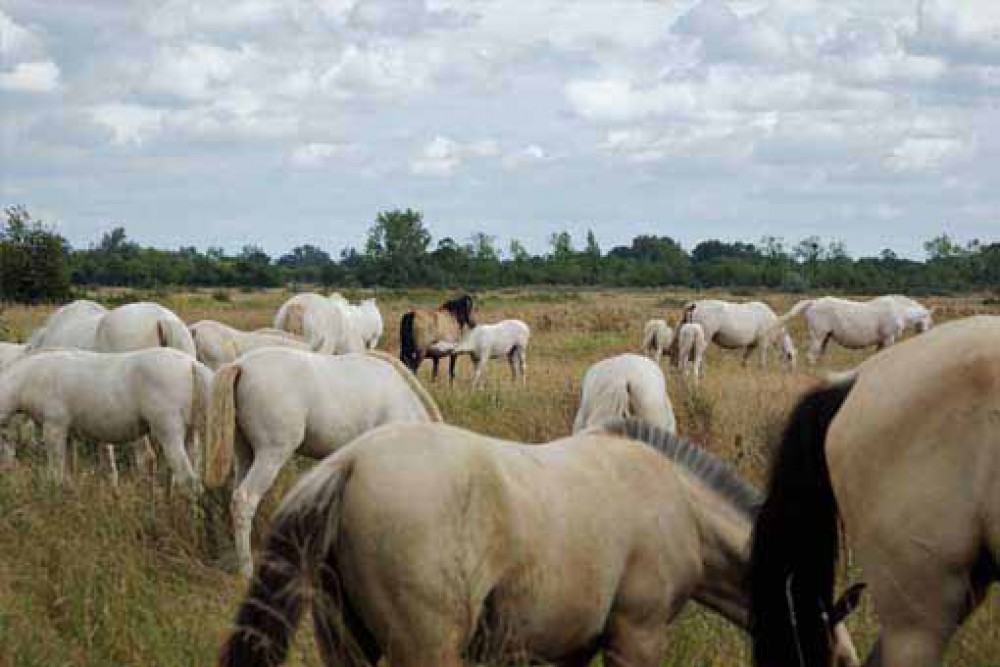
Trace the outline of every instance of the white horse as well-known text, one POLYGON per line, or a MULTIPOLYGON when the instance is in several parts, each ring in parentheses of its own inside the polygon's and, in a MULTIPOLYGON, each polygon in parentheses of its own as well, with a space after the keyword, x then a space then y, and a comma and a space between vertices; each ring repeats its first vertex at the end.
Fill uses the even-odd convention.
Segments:
POLYGON ((835 297, 824 297, 799 301, 775 323, 775 327, 782 326, 798 315, 804 315, 810 338, 808 360, 813 365, 825 352, 830 339, 849 349, 862 349, 874 346, 879 350, 894 344, 903 334, 908 327, 912 326, 920 333, 930 328, 933 323, 931 311, 912 299, 899 295, 885 295, 863 303, 835 297))
POLYGON ((456 356, 469 353, 475 365, 475 371, 472 383, 473 388, 483 385, 483 372, 488 359, 507 357, 510 366, 512 381, 520 374, 522 384, 526 384, 526 355, 530 337, 530 329, 526 323, 517 319, 508 319, 494 324, 480 324, 467 330, 461 341, 451 352, 456 356))
POLYGON ((174 348, 195 359, 196 353, 194 342, 184 322, 170 310, 158 304, 149 302, 139 302, 124 305, 106 313, 99 321, 96 328, 94 350, 102 352, 123 352, 158 347, 174 348))
POLYGON ((339 297, 347 307, 347 312, 357 333, 367 349, 375 349, 383 333, 383 321, 374 298, 366 299, 354 304, 350 303, 338 294, 330 296, 331 301, 339 297))
POLYGON ((761 368, 765 367, 769 348, 777 341, 781 347, 784 361, 790 369, 795 365, 796 351, 793 341, 784 328, 778 324, 779 318, 769 306, 762 302, 732 303, 719 300, 708 299, 690 302, 685 305, 684 322, 696 322, 702 326, 706 340, 726 349, 740 349, 744 350, 743 361, 745 366, 754 349, 760 349, 761 368))
POLYGON ((231 362, 250 351, 264 347, 287 347, 303 350, 315 349, 304 340, 286 332, 271 329, 251 332, 242 331, 213 320, 202 320, 193 324, 189 328, 195 344, 198 359, 214 371, 224 364, 231 362))
POLYGON ((885 667, 941 667, 951 638, 1000 578, 1000 317, 978 316, 950 322, 867 359, 840 384, 820 386, 804 397, 794 411, 773 463, 769 494, 755 525, 750 575, 755 659, 758 665, 828 665, 828 635, 816 631, 830 611, 842 528, 849 538, 852 554, 870 588, 882 632, 866 665, 885 667))
POLYGON ((676 433, 676 420, 667 391, 665 378, 658 364, 645 357, 634 354, 624 354, 600 361, 592 365, 584 376, 580 405, 574 421, 573 429, 574 433, 615 420, 632 417, 643 420, 670 433, 676 433))
POLYGON ((30 336, 28 343, 32 348, 70 348, 90 350, 95 349, 96 331, 99 323, 108 310, 98 303, 87 300, 77 300, 61 307, 48 317, 45 324, 30 336))
POLYGON ((442 421, 437 407, 415 377, 395 357, 375 351, 335 356, 282 348, 258 349, 219 369, 213 383, 209 416, 206 484, 211 487, 222 485, 232 467, 236 476, 231 508, 240 570, 249 577, 252 572, 250 541, 252 521, 259 503, 288 459, 296 452, 321 459, 366 431, 390 422, 442 421))
POLYGON ((314 293, 301 293, 289 299, 279 308, 274 321, 274 328, 286 331, 301 337, 311 344, 319 344, 317 351, 328 354, 338 354, 363 351, 367 347, 356 327, 350 305, 340 294, 334 294, 329 297, 314 293))
POLYGON ((0 374, 7 367, 19 360, 29 352, 29 346, 25 344, 21 344, 5 342, 0 342, 0 374))
POLYGON ((650 319, 645 323, 642 349, 646 355, 658 361, 665 354, 669 355, 674 339, 674 332, 664 319, 650 319))
POLYGON ((692 373, 695 380, 700 379, 703 373, 703 360, 708 345, 703 328, 700 324, 693 322, 687 322, 682 324, 677 333, 678 341, 677 347, 678 363, 681 372, 685 375, 692 373))
POLYGON ((199 439, 204 426, 211 371, 188 355, 169 349, 150 349, 117 354, 74 350, 39 351, 23 358, 0 374, 0 423, 5 423, 13 414, 24 413, 41 426, 51 472, 58 480, 64 478, 67 438, 72 434, 108 443, 129 443, 148 435, 161 447, 177 481, 196 493, 200 490, 200 482, 188 454, 197 452, 199 439))

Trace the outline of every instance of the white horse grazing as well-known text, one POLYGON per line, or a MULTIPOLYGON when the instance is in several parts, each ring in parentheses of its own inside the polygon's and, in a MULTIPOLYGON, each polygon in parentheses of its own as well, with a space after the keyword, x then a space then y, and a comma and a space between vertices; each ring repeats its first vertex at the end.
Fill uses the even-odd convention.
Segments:
POLYGON ((302 337, 311 344, 318 345, 317 351, 328 354, 339 354, 364 351, 366 345, 356 327, 350 305, 341 295, 335 294, 328 298, 316 293, 304 293, 296 295, 289 299, 279 308, 274 321, 274 327, 302 337))
POLYGON ((676 420, 667 391, 665 378, 658 364, 645 357, 634 354, 624 354, 600 361, 592 365, 584 376, 581 401, 573 426, 573 433, 619 419, 634 417, 645 421, 670 433, 676 433, 676 420))
POLYGON ((692 373, 696 380, 702 376, 704 355, 708 345, 703 328, 700 324, 693 322, 682 323, 678 331, 678 362, 681 372, 686 375, 692 373))
POLYGON ((674 332, 664 319, 649 319, 644 326, 643 349, 644 354, 658 361, 665 354, 670 354, 671 347, 674 339, 674 332))
POLYGON ((187 453, 196 453, 204 426, 211 371, 192 357, 171 349, 149 349, 116 354, 74 350, 41 351, 25 357, 8 368, 0 377, 0 424, 16 413, 25 413, 42 428, 50 469, 57 479, 64 478, 67 437, 72 434, 108 443, 132 442, 147 435, 160 445, 176 479, 197 494, 201 485, 187 453))
POLYGON ((519 373, 523 384, 526 384, 526 354, 530 336, 530 328, 522 320, 510 319, 493 324, 480 324, 466 331, 465 335, 452 352, 456 357, 466 353, 471 356, 475 365, 475 372, 472 384, 473 388, 483 385, 483 373, 487 360, 493 358, 507 357, 510 367, 512 380, 516 380, 519 373))
POLYGON ((105 314, 97 324, 94 350, 102 352, 123 352, 158 347, 174 348, 194 358, 196 354, 194 342, 184 322, 170 310, 158 304, 149 302, 138 302, 121 306, 105 314))
POLYGON ((823 355, 830 340, 850 349, 862 349, 874 346, 880 350, 895 343, 911 325, 920 333, 932 327, 932 312, 913 300, 899 295, 885 295, 863 303, 835 297, 801 300, 775 323, 775 327, 781 326, 800 314, 805 318, 810 338, 808 356, 809 362, 814 364, 823 355))
POLYGON ((866 665, 885 667, 941 667, 952 636, 975 609, 989 599, 989 588, 1000 581, 1000 317, 978 316, 954 321, 872 356, 846 376, 848 382, 818 387, 801 399, 775 453, 767 499, 755 524, 750 575, 755 665, 829 665, 829 635, 818 630, 831 610, 842 528, 869 589, 882 630, 866 665))
POLYGON ((762 302, 732 303, 719 300, 707 299, 690 302, 685 305, 684 322, 696 322, 702 326, 706 340, 726 349, 744 349, 743 362, 746 366, 753 349, 760 349, 761 368, 766 366, 768 350, 777 341, 781 346, 785 363, 790 368, 795 367, 796 351, 793 341, 784 328, 778 324, 779 318, 769 306, 762 302))
MULTIPOLYGON (((352 305, 347 300, 340 297, 347 306, 349 315, 355 330, 360 337, 367 349, 375 349, 383 333, 383 321, 374 298, 366 299, 352 305)), ((341 295, 333 295, 329 298, 339 297, 341 295)))
POLYGON ((245 576, 252 573, 250 538, 253 518, 259 503, 288 459, 297 452, 318 459, 326 456, 368 430, 387 423, 441 421, 439 409, 414 376, 395 357, 375 351, 335 356, 282 348, 258 349, 219 369, 213 382, 209 416, 206 484, 211 487, 222 485, 232 467, 236 477, 231 506, 239 565, 245 576))
POLYGON ((96 332, 99 323, 108 310, 99 304, 88 300, 77 300, 61 307, 48 317, 45 324, 30 336, 28 343, 32 348, 71 348, 93 350, 95 346, 96 332))
POLYGON ((193 324, 189 328, 195 344, 198 359, 214 371, 224 364, 231 362, 250 351, 264 347, 287 347, 303 350, 314 349, 302 339, 290 334, 273 330, 246 332, 212 320, 202 320, 193 324))

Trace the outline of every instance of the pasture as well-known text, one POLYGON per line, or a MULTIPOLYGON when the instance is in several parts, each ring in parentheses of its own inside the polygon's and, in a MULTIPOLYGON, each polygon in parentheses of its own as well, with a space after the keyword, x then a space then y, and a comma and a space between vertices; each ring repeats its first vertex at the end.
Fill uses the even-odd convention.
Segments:
MULTIPOLYGON (((215 657, 245 586, 236 572, 228 521, 196 521, 183 498, 125 468, 120 488, 111 490, 85 446, 77 457, 73 480, 62 489, 44 478, 44 456, 39 443, 25 443, 18 450, 19 465, 0 474, 0 665, 209 665, 215 657)), ((484 323, 518 317, 533 330, 527 357, 527 388, 511 382, 505 359, 487 362, 485 390, 471 392, 472 365, 466 356, 459 361, 459 380, 450 388, 445 374, 431 385, 429 361, 419 371, 448 422, 483 433, 528 442, 545 442, 570 433, 583 375, 589 365, 612 354, 640 351, 643 324, 651 317, 664 317, 676 327, 682 305, 693 293, 654 291, 564 291, 532 289, 487 292, 476 295, 476 319, 484 323)), ((668 373, 668 385, 680 433, 728 460, 757 485, 762 482, 770 451, 796 398, 816 380, 803 355, 795 372, 785 372, 775 349, 763 371, 755 354, 745 370, 738 351, 727 352, 713 346, 707 352, 705 376, 697 387, 686 384, 675 370, 668 373)), ((666 665, 749 665, 749 638, 708 612, 691 605, 670 631, 671 653, 666 665)), ((286 291, 247 293, 189 293, 152 296, 191 323, 208 317, 246 330, 269 326, 286 291)), ((948 664, 957 667, 994 667, 1000 654, 1000 597, 995 593, 954 641, 948 664)), ((377 297, 386 325, 380 348, 397 353, 400 314, 416 306, 437 306, 451 292, 378 293, 377 297)), ((24 338, 44 320, 50 308, 13 307, 3 311, 3 334, 6 339, 24 338)), ((973 297, 930 299, 937 322, 999 309, 973 297)), ((863 654, 873 638, 876 620, 867 601, 848 624, 863 654)), ((819 370, 849 369, 868 355, 832 346, 819 370)), ((260 511, 262 526, 297 473, 292 469, 283 474, 260 511)), ((290 665, 318 665, 308 632, 301 632, 290 665)), ((767 295, 763 298, 780 314, 797 301, 794 295, 767 295)), ((791 323, 791 334, 802 352, 806 339, 801 320, 791 323)), ((353 300, 372 295, 361 291, 344 295, 353 300)), ((720 292, 720 298, 748 299, 720 292)))

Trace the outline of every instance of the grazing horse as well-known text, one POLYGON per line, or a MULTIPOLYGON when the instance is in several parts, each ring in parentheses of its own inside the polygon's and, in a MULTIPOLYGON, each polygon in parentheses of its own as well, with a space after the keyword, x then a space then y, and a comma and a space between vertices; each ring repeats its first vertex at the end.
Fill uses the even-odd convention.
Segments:
POLYGON ((413 375, 395 357, 376 351, 335 356, 284 348, 262 348, 218 369, 213 383, 208 428, 206 486, 217 487, 224 482, 231 468, 235 471, 235 488, 232 498, 232 513, 240 570, 248 577, 252 572, 250 541, 253 518, 259 503, 287 461, 297 452, 318 459, 326 456, 368 430, 390 422, 441 421, 440 411, 413 375))
POLYGON ((170 310, 158 304, 149 302, 138 302, 121 306, 106 313, 98 322, 95 333, 94 350, 102 352, 124 352, 156 347, 174 348, 195 359, 196 353, 194 342, 184 322, 170 310))
POLYGON ((95 349, 96 331, 99 323, 108 310, 98 303, 87 300, 77 300, 61 307, 48 317, 45 324, 30 336, 28 343, 32 348, 70 348, 90 350, 95 349))
POLYGON ((315 293, 301 293, 289 299, 279 308, 274 321, 274 328, 292 333, 304 339, 312 345, 317 347, 317 351, 328 354, 340 354, 363 351, 367 347, 355 326, 350 304, 339 294, 332 294, 329 298, 315 293))
POLYGON ((101 353, 79 350, 40 351, 25 357, 7 368, 0 377, 0 424, 16 413, 24 413, 41 426, 51 473, 58 479, 64 478, 67 440, 70 433, 108 443, 127 443, 148 435, 161 447, 176 479, 196 494, 201 488, 189 455, 196 455, 204 426, 211 371, 188 355, 169 349, 148 349, 125 353, 101 353))
POLYGON ((795 366, 796 350, 789 334, 778 322, 779 318, 767 304, 757 301, 742 303, 734 303, 718 300, 707 299, 690 302, 685 305, 683 322, 695 322, 702 326, 706 340, 726 349, 740 349, 744 351, 743 364, 746 365, 754 349, 759 349, 761 368, 765 367, 769 348, 777 341, 781 346, 785 363, 790 368, 795 366))
POLYGON ((512 381, 520 374, 522 384, 526 384, 526 357, 530 336, 530 328, 522 320, 508 319, 495 324, 480 324, 468 330, 453 352, 454 357, 469 353, 475 365, 475 371, 472 383, 473 389, 484 384, 483 373, 487 360, 494 358, 507 357, 510 366, 512 381))
POLYGON ((649 357, 659 361, 663 355, 670 355, 674 338, 674 332, 664 319, 649 319, 644 326, 644 332, 642 350, 649 357))
POLYGON ((597 362, 590 367, 584 377, 580 405, 573 424, 574 433, 600 424, 625 418, 637 418, 673 434, 676 430, 676 422, 663 373, 657 363, 645 357, 634 354, 623 354, 597 362))
POLYGON ((449 379, 454 381, 456 357, 452 354, 466 328, 474 328, 476 324, 472 316, 473 300, 468 294, 445 302, 441 307, 435 310, 414 310, 403 314, 400 323, 400 359, 412 372, 416 373, 425 357, 430 357, 433 362, 432 380, 437 380, 440 357, 449 356, 449 379))
POLYGON ((693 371, 693 376, 696 380, 700 379, 703 373, 703 363, 708 344, 704 331, 700 324, 693 322, 685 322, 680 327, 677 334, 678 341, 677 346, 678 364, 682 374, 687 375, 693 371))
MULTIPOLYGON (((221 667, 270 667, 282 663, 304 606, 303 590, 310 587, 315 632, 324 665, 354 667, 374 665, 383 657, 395 667, 460 667, 469 663, 587 665, 601 652, 608 667, 659 667, 666 656, 669 625, 691 598, 742 628, 748 628, 747 570, 751 527, 760 499, 758 492, 707 451, 639 421, 628 420, 539 446, 508 442, 442 424, 394 424, 374 430, 318 464, 286 498, 276 516, 257 572, 222 651, 221 667)), ((842 625, 836 630, 845 665, 856 664, 853 647, 842 625)))
POLYGON ((367 349, 375 349, 383 333, 383 321, 375 299, 369 298, 352 305, 345 300, 354 327, 367 349))
POLYGON ((287 347, 298 349, 316 351, 305 340, 286 332, 271 329, 248 332, 242 331, 212 320, 202 320, 193 324, 189 328, 195 344, 198 359, 214 371, 224 364, 234 361, 239 357, 252 350, 264 347, 287 347))
POLYGON ((874 346, 879 350, 894 344, 903 334, 908 327, 913 326, 918 333, 923 333, 933 326, 932 311, 910 298, 899 295, 885 295, 863 303, 835 297, 824 297, 799 301, 775 323, 775 327, 780 327, 795 317, 803 315, 806 321, 810 339, 808 358, 812 365, 824 354, 830 339, 849 349, 862 349, 874 346))
POLYGON ((11 365, 29 353, 29 346, 25 344, 21 344, 5 342, 0 342, 0 374, 7 367, 11 365))
POLYGON ((952 635, 1000 577, 1000 318, 979 316, 949 323, 867 359, 852 375, 856 379, 818 388, 804 398, 793 412, 772 468, 769 495, 756 524, 751 567, 754 653, 757 665, 772 667, 828 666, 829 646, 820 618, 830 609, 841 522, 871 592, 881 627, 880 637, 867 665, 883 667, 939 667, 952 635))

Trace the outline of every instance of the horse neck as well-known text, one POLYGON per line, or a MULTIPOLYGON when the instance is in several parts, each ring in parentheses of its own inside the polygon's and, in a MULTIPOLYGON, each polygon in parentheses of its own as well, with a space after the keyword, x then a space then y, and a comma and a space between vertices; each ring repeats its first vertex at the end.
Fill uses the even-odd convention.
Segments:
POLYGON ((749 629, 749 598, 746 583, 749 566, 749 549, 752 526, 752 519, 747 513, 691 475, 684 475, 689 487, 694 511, 699 524, 699 536, 701 541, 702 577, 694 592, 693 598, 743 629, 749 629))

